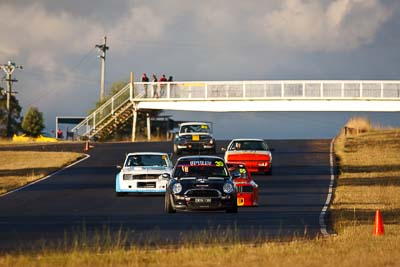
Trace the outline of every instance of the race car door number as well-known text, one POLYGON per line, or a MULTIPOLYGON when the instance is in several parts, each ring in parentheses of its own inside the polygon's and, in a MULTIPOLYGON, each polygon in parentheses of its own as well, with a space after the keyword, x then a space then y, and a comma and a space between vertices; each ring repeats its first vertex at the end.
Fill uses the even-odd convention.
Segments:
POLYGON ((192 137, 192 141, 199 141, 200 139, 199 135, 193 135, 192 137))
POLYGON ((195 201, 195 203, 211 203, 211 198, 196 198, 195 201))

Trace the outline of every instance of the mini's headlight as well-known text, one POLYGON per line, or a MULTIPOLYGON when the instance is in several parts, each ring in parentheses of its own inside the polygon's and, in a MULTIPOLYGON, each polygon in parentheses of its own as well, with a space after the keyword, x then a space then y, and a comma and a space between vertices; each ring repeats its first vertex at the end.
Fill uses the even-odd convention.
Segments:
POLYGON ((176 183, 172 186, 172 190, 174 194, 179 194, 182 190, 182 185, 180 183, 176 183))
POLYGON ((223 187, 223 191, 227 194, 229 194, 233 192, 234 188, 233 184, 228 182, 224 184, 223 187))

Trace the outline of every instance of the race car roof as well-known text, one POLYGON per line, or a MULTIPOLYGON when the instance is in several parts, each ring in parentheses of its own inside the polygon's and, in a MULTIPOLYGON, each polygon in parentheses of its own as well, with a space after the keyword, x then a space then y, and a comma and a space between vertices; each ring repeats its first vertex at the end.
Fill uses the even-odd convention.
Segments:
POLYGON ((168 153, 160 152, 131 152, 133 153, 128 153, 127 156, 134 155, 167 155, 168 157, 168 153))
POLYGON ((260 141, 264 142, 264 139, 248 138, 240 138, 236 139, 232 139, 231 142, 238 141, 260 141))
POLYGON ((220 157, 216 156, 212 156, 204 155, 205 156, 199 155, 194 155, 192 156, 184 156, 177 159, 177 161, 184 160, 202 159, 212 159, 225 161, 220 157))
POLYGON ((186 123, 181 123, 180 126, 193 125, 203 125, 205 124, 210 126, 212 124, 208 122, 184 122, 186 123))

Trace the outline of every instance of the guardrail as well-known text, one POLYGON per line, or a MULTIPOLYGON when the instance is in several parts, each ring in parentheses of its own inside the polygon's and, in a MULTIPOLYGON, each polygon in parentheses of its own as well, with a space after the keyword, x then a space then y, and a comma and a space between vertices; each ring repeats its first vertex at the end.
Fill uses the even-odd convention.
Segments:
POLYGON ((118 109, 130 102, 151 101, 155 101, 156 99, 176 101, 199 100, 209 101, 214 100, 224 101, 237 100, 301 99, 336 100, 346 99, 359 100, 400 100, 400 81, 357 81, 353 80, 349 81, 323 80, 300 81, 295 81, 189 81, 157 83, 149 82, 137 82, 128 84, 87 117, 87 118, 75 127, 72 130, 76 136, 87 136, 94 132, 99 125, 115 114, 118 109))

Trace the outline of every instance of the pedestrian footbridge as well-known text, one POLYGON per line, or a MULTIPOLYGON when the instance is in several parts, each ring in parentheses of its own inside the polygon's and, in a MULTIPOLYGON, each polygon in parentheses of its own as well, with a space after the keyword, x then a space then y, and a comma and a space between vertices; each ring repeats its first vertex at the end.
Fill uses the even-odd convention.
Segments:
MULTIPOLYGON (((314 111, 318 112, 335 111, 361 111, 384 112, 400 112, 400 81, 363 81, 349 80, 345 81, 333 80, 314 80, 306 81, 300 80, 294 81, 287 80, 283 81, 187 81, 159 83, 145 82, 130 82, 72 130, 76 136, 84 136, 89 138, 95 135, 110 134, 130 119, 133 119, 133 134, 135 130, 137 112, 145 110, 171 110, 194 111, 229 112, 236 111, 244 112, 255 111, 314 111)), ((131 138, 134 140, 134 133, 131 138)))

